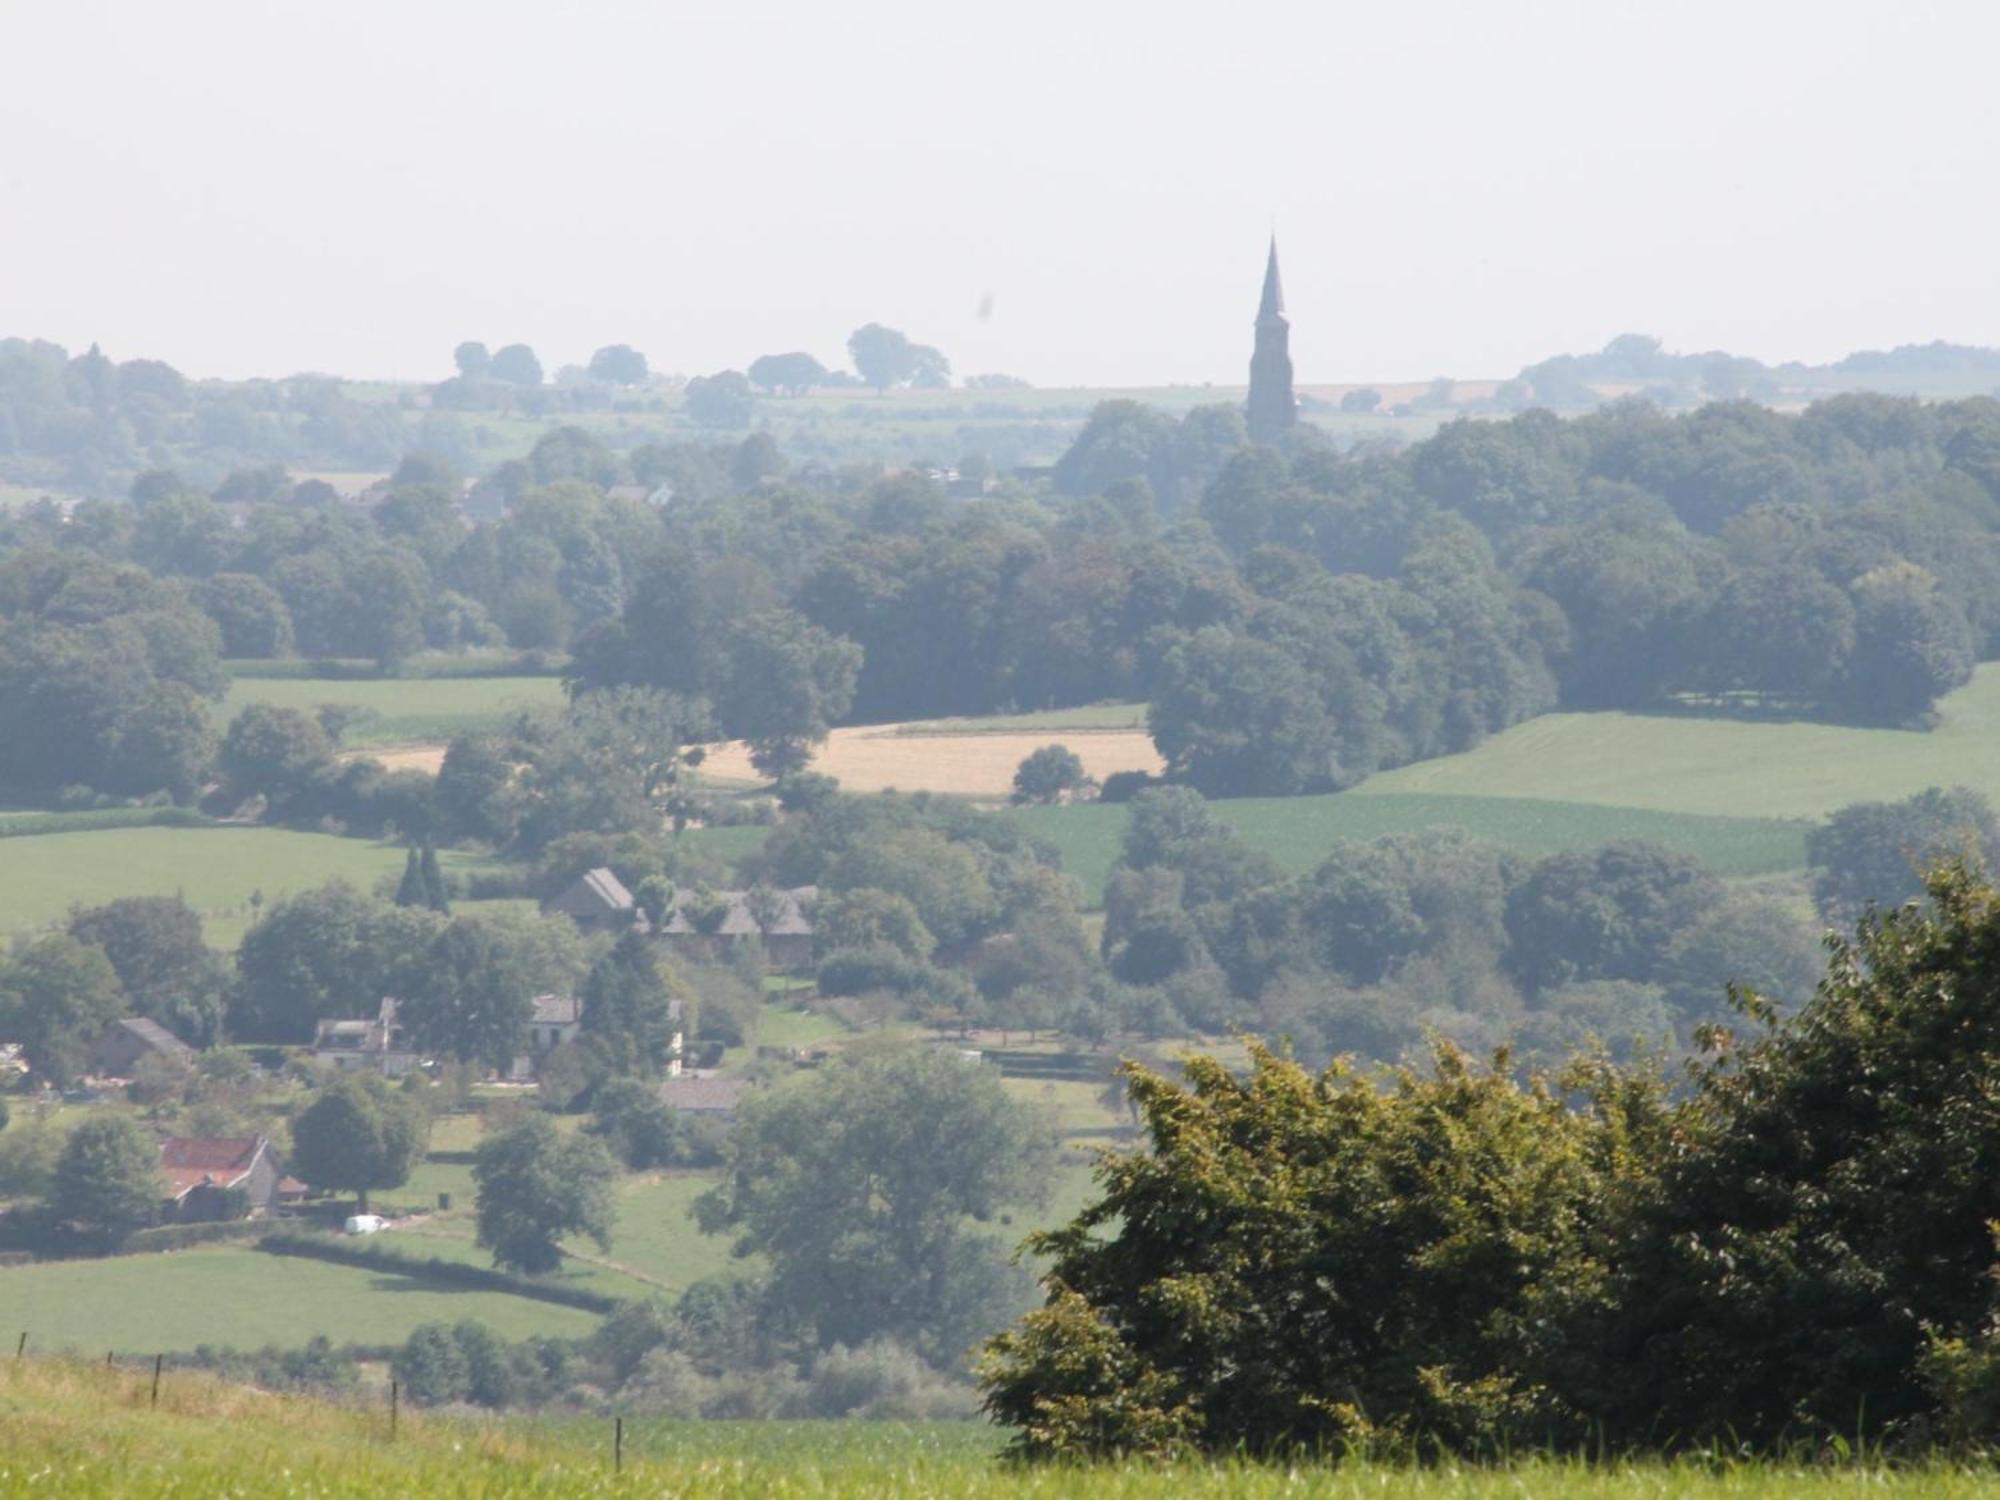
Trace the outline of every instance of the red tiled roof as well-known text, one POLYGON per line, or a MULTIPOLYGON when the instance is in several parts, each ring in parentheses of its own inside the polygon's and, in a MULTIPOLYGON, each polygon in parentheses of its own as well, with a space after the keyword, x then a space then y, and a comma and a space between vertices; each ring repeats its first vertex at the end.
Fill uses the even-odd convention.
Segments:
POLYGON ((207 1183, 222 1187, 232 1186, 248 1173, 265 1141, 258 1137, 243 1138, 168 1138, 161 1143, 161 1170, 177 1198, 207 1183))

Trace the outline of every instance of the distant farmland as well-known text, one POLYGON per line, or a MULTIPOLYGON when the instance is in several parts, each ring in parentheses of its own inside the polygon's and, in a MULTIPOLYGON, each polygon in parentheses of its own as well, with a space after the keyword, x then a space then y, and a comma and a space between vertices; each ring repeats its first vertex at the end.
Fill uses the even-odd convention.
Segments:
MULTIPOLYGON (((1731 818, 1522 798, 1397 794, 1364 795, 1352 792, 1325 796, 1217 800, 1211 810, 1291 873, 1306 873, 1323 862, 1335 841, 1368 839, 1435 826, 1461 826, 1474 835, 1531 856, 1598 845, 1614 839, 1642 838, 1700 857, 1725 875, 1770 874, 1803 866, 1806 823, 1768 818, 1731 818)), ((1023 809, 1013 815, 1060 850, 1065 870, 1081 883, 1091 904, 1098 904, 1130 813, 1125 805, 1088 804, 1076 806, 1023 809)))
MULTIPOLYGON (((367 890, 378 877, 400 871, 407 851, 397 844, 262 827, 148 827, 40 834, 0 840, 0 931, 16 931, 60 920, 72 904, 99 904, 122 896, 179 894, 204 915, 208 940, 218 947, 233 947, 252 917, 248 903, 255 892, 267 902, 341 877, 367 890)), ((484 861, 455 850, 440 854, 447 872, 476 867, 484 861)))
POLYGON ((1847 727, 1809 722, 1756 722, 1737 719, 1607 712, 1549 714, 1507 730, 1468 753, 1418 763, 1376 776, 1355 791, 1359 797, 1411 793, 1552 800, 1736 817, 1820 818, 1852 802, 1902 798, 1931 786, 1969 785, 2000 803, 2000 662, 1980 666, 1972 683, 1941 702, 1938 727, 1930 732, 1847 727))
MULTIPOLYGON (((907 725, 836 729, 814 758, 812 769, 836 777, 849 792, 924 791, 985 798, 1003 798, 1010 792, 1014 773, 1022 759, 1044 745, 1060 742, 1077 753, 1090 775, 1099 778, 1124 770, 1160 771, 1163 764, 1147 733, 1135 729, 1090 730, 1073 727, 1024 730, 978 729, 963 727, 1004 721, 952 720, 933 726, 907 725)), ((750 763, 747 747, 734 743, 710 749, 701 771, 708 779, 745 784, 762 781, 750 763)))
POLYGON ((561 680, 555 677, 519 676, 375 678, 257 677, 235 677, 220 711, 224 723, 248 704, 259 703, 310 711, 323 704, 337 704, 360 710, 362 714, 344 733, 343 746, 359 749, 443 742, 458 734, 500 728, 511 714, 523 708, 559 706, 564 698, 561 680))

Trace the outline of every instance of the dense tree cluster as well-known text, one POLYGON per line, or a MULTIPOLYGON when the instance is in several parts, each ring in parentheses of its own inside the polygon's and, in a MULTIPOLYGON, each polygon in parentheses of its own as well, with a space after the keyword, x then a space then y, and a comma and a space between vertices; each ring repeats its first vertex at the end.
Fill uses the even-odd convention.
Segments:
POLYGON ((169 455, 194 455, 210 485, 231 471, 279 461, 334 468, 385 469, 394 465, 411 441, 404 415, 394 404, 357 401, 332 377, 306 375, 229 384, 190 381, 168 364, 146 358, 114 362, 94 346, 78 356, 46 340, 0 339, 0 459, 13 477, 101 495, 120 490, 131 474, 156 466, 169 455))
POLYGON ((1958 870, 1931 880, 1932 913, 1913 907, 1864 924, 1795 1019, 1771 1024, 1751 1000, 1748 1036, 1712 1035, 1713 1056, 1676 1095, 1659 1076, 1589 1060, 1530 1084, 1441 1046, 1430 1066, 1377 1079, 1338 1064, 1320 1077, 1262 1050, 1245 1078, 1208 1059, 1191 1063, 1185 1087, 1139 1069, 1128 1076, 1151 1146, 1101 1163, 1098 1200, 1071 1225, 1033 1242, 1049 1260, 1047 1306, 992 1346, 984 1370, 989 1406, 1030 1454, 1282 1452, 1361 1442, 1461 1452, 1786 1444, 1927 1437, 1977 1421, 1992 1397, 1997 1125, 1988 1095, 2000 1037, 1993 951, 2000 929, 1995 892, 1958 870))
POLYGON ((1139 794, 1107 892, 1102 954, 1113 978, 1137 990, 1125 1002, 1157 1028, 1177 1022, 1212 1032, 1237 1027, 1288 1038, 1307 1056, 1398 1057, 1431 1031, 1478 1050, 1513 1042, 1534 1056, 1561 1056, 1594 1037, 1616 1048, 1682 1046, 1720 1010, 1732 980, 1753 984, 1777 1001, 1801 1002, 1818 974, 1816 933, 1776 900, 1732 893, 1699 861, 1649 844, 1628 841, 1531 861, 1447 827, 1335 845, 1317 871, 1288 879, 1187 788, 1161 788, 1139 794))
POLYGON ((208 494, 165 470, 142 475, 131 502, 28 508, 0 520, 0 704, 46 705, 1 717, 0 776, 45 799, 67 781, 118 794, 190 794, 205 773, 217 654, 367 657, 392 670, 414 651, 506 644, 521 652, 572 651, 578 689, 644 685, 708 701, 723 732, 752 738, 773 775, 794 768, 830 723, 1143 699, 1173 775, 1214 795, 1343 788, 1380 767, 1451 751, 1550 707, 1686 706, 1914 723, 2000 643, 2000 404, 1842 396, 1792 416, 1734 401, 1675 416, 1629 401, 1566 422, 1538 410, 1507 421, 1458 422, 1405 451, 1336 453, 1306 430, 1283 451, 1247 447, 1238 414, 1216 406, 1173 417, 1124 401, 1093 414, 1038 499, 1016 484, 964 501, 925 474, 793 469, 766 432, 723 446, 647 443, 620 454, 580 427, 557 427, 464 493, 450 461, 414 452, 359 506, 269 464, 243 466, 208 494), (122 663, 114 674, 71 671, 81 656, 122 663), (92 747, 83 762, 51 754, 43 740, 92 747))
POLYGON ((131 796, 162 792, 184 801, 197 789, 215 748, 208 708, 224 689, 218 629, 181 586, 137 568, 75 553, 20 552, 0 562, 0 795, 45 801, 66 785, 131 796))

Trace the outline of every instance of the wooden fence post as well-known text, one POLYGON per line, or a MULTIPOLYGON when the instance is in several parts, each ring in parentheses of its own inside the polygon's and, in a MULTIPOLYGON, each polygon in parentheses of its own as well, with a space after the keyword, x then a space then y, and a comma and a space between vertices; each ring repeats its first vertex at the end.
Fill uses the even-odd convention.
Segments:
POLYGON ((389 1436, 392 1442, 396 1439, 398 1422, 399 1396, 399 1382, 392 1378, 391 1389, 389 1436))
POLYGON ((614 1474, 622 1472, 623 1428, 623 1417, 618 1415, 615 1419, 614 1432, 614 1474))
POLYGON ((151 1408, 157 1408, 163 1362, 164 1358, 163 1354, 156 1354, 150 1397, 150 1404, 151 1408))
POLYGON ((16 1360, 18 1361, 24 1356, 26 1345, 28 1341, 28 1333, 24 1330, 20 1335, 17 1347, 16 1360))

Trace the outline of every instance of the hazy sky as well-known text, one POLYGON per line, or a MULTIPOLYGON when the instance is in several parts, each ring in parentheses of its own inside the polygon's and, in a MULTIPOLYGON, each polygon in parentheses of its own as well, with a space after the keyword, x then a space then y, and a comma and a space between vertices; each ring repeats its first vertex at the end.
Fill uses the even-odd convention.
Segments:
POLYGON ((530 341, 550 368, 629 341, 664 369, 698 374, 797 346, 840 364, 851 328, 878 319, 946 350, 958 372, 1009 371, 1042 383, 1242 382, 1267 232, 1278 229, 1301 381, 1491 376, 1631 330, 1776 360, 1938 338, 2000 345, 2000 3, 1765 3, 1243 3, 872 3, 251 0, 0 0, 0 330, 231 377, 298 370, 439 379, 457 340, 530 341))

